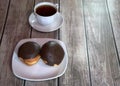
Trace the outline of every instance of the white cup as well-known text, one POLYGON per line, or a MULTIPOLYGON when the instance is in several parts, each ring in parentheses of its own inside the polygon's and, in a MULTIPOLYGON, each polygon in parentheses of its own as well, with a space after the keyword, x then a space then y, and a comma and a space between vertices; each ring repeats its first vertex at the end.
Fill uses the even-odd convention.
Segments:
POLYGON ((42 2, 37 4, 36 4, 34 8, 34 14, 36 17, 36 18, 41 25, 48 25, 54 22, 58 12, 58 4, 54 4, 49 2, 42 2), (39 10, 37 9, 43 6, 49 6, 55 9, 56 10, 53 14, 47 15, 43 15, 39 14, 35 11, 39 10))

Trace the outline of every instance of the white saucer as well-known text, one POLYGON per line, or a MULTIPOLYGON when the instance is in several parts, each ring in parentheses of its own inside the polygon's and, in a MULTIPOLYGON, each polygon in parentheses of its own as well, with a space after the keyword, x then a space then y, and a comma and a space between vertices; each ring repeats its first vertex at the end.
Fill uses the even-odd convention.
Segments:
POLYGON ((55 22, 54 22, 50 24, 45 26, 38 23, 37 19, 35 17, 34 13, 30 13, 32 14, 29 16, 29 23, 35 30, 43 32, 49 32, 54 31, 60 28, 63 22, 63 18, 61 14, 59 13, 57 13, 57 18, 56 16, 55 22))
POLYGON ((53 79, 61 76, 65 73, 67 67, 68 61, 68 57, 66 47, 64 43, 62 41, 54 39, 46 38, 33 38, 29 39, 24 39, 22 40, 17 44, 13 53, 12 60, 12 70, 15 76, 17 76, 17 77, 25 80, 34 81, 41 81, 53 79), (37 43, 41 46, 45 43, 49 41, 51 41, 51 40, 55 41, 61 45, 64 50, 65 53, 64 58, 60 64, 59 66, 55 67, 49 66, 44 63, 41 59, 35 64, 33 66, 29 66, 25 65, 22 61, 19 60, 17 53, 20 46, 24 43, 30 41, 36 42, 37 43))

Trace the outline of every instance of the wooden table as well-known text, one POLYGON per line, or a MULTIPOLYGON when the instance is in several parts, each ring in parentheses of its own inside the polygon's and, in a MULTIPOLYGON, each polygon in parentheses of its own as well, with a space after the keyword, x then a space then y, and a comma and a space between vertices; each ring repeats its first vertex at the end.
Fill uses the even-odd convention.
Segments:
POLYGON ((120 0, 0 0, 0 86, 120 86, 120 0), (24 39, 27 38, 50 38, 59 39, 63 41, 66 45, 68 53, 69 62, 68 63, 68 67, 64 75, 59 78, 51 80, 39 82, 26 81, 15 77, 13 73, 12 72, 11 66, 12 58, 13 51, 16 45, 20 40, 24 39), (35 30, 29 25, 28 21, 29 15, 33 12, 33 8, 35 4, 43 1, 47 1, 60 4, 59 5, 59 10, 61 14, 62 14, 64 18, 64 22, 62 26, 59 30, 53 32, 47 33, 39 32, 35 30))

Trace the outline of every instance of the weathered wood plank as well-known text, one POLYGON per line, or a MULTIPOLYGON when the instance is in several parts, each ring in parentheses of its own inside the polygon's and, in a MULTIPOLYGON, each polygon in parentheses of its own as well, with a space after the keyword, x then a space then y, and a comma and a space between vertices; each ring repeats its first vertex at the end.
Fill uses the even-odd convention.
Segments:
POLYGON ((33 6, 33 0, 11 0, 10 5, 8 16, 8 18, 6 24, 4 34, 2 40, 0 48, 0 86, 23 86, 23 80, 17 78, 13 75, 11 67, 11 63, 13 51, 18 41, 24 38, 29 38, 30 36, 30 31, 31 31, 30 27, 28 23, 28 17, 30 13, 33 6))
POLYGON ((119 75, 119 66, 117 56, 114 40, 112 32, 111 25, 108 12, 106 5, 106 1, 104 0, 84 0, 84 6, 85 20, 86 30, 88 49, 89 58, 90 68, 91 76, 92 86, 114 86, 114 78, 119 75))
POLYGON ((61 0, 60 3, 60 10, 64 18, 64 22, 63 26, 60 30, 60 39, 66 43, 69 59, 68 66, 66 73, 61 77, 60 76, 59 83, 60 85, 58 86, 90 86, 89 70, 88 63, 87 53, 86 46, 86 40, 85 35, 84 24, 83 7, 82 0, 61 0))
MULTIPOLYGON (((0 40, 3 32, 3 31, 6 19, 8 7, 9 5, 9 0, 0 0, 0 40)), ((0 41, 1 43, 1 39, 0 41)))
MULTIPOLYGON (((47 33, 40 32, 33 29, 32 32, 31 37, 34 38, 54 38, 58 39, 58 33, 57 35, 58 31, 58 30, 53 32, 47 33)), ((53 79, 55 80, 44 81, 40 82, 33 82, 27 81, 25 82, 25 86, 57 86, 57 79, 53 79)), ((55 3, 59 3, 58 2, 57 0, 35 0, 35 4, 36 4, 40 2, 46 1, 55 3)))
MULTIPOLYGON (((107 3, 108 7, 110 13, 111 21, 112 26, 115 39, 116 43, 116 46, 118 50, 118 54, 119 58, 118 56, 119 64, 120 67, 120 1, 118 0, 107 0, 108 4, 107 3)), ((118 72, 116 76, 113 76, 115 80, 116 85, 114 86, 119 86, 120 84, 120 68, 119 70, 119 74, 118 72)))
MULTIPOLYGON (((117 46, 119 55, 120 57, 120 33, 119 35, 120 32, 120 28, 119 30, 120 26, 120 8, 119 10, 120 6, 119 3, 120 5, 120 1, 118 0, 107 0, 108 4, 108 6, 110 13, 111 20, 112 24, 115 37, 115 39, 117 46)), ((120 58, 119 57, 119 59, 120 59, 120 58)))

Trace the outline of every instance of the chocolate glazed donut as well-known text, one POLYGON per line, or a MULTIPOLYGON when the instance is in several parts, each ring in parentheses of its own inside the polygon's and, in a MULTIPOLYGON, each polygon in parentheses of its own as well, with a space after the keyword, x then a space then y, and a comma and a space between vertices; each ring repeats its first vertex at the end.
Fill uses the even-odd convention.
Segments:
POLYGON ((45 63, 51 66, 55 66, 60 64, 64 57, 64 53, 65 54, 63 49, 57 42, 53 41, 48 41, 50 42, 45 43, 42 47, 40 51, 41 58, 42 58, 45 63))
POLYGON ((39 43, 38 45, 36 42, 27 42, 23 44, 22 44, 18 50, 18 56, 22 62, 23 60, 23 62, 28 65, 32 65, 36 63, 37 63, 40 58, 40 53, 39 55, 40 49, 39 43))

